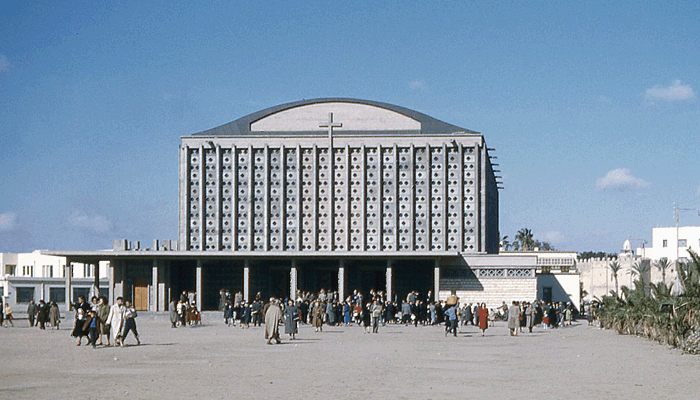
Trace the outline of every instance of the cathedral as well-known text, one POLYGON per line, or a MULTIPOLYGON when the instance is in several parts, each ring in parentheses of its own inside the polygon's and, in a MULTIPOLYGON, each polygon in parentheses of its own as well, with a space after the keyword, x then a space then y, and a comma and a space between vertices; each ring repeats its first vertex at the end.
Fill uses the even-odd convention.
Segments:
POLYGON ((221 126, 182 137, 179 152, 179 232, 177 241, 156 241, 147 249, 119 240, 112 251, 49 252, 79 262, 109 261, 109 296, 140 297, 140 309, 164 312, 171 298, 183 291, 195 291, 201 309, 217 309, 220 290, 240 291, 247 300, 254 295, 288 297, 298 291, 337 291, 342 299, 352 291, 384 291, 390 299, 403 299, 408 291, 431 292, 441 300, 453 293, 474 301, 531 300, 537 296, 536 257, 524 255, 499 255, 499 186, 497 169, 483 134, 447 123, 416 111, 383 102, 343 98, 324 98, 287 103, 258 111, 221 126))

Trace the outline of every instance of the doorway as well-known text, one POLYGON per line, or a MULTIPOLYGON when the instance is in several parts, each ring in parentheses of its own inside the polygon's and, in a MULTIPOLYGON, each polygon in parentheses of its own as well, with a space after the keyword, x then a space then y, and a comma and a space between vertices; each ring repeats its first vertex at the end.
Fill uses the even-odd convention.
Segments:
POLYGON ((148 311, 149 301, 149 284, 148 279, 140 278, 135 278, 133 288, 134 295, 133 296, 133 304, 134 308, 138 311, 148 311))

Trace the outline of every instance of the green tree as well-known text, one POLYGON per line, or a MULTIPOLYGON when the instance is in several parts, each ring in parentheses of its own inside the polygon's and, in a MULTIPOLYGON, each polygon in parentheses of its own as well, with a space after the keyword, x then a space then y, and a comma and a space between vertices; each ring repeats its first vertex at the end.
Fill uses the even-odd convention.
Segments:
POLYGON ((615 291, 616 295, 620 295, 618 293, 618 274, 621 268, 621 266, 618 261, 611 261, 608 267, 611 271, 613 280, 614 280, 615 284, 615 291))
POLYGON ((632 266, 631 274, 638 277, 639 282, 640 281, 642 287, 646 292, 646 284, 645 275, 650 271, 650 266, 648 262, 644 260, 637 262, 632 266))
POLYGON ((670 263, 666 257, 664 257, 656 262, 655 261, 655 266, 662 274, 662 281, 665 285, 666 281, 666 270, 670 267, 670 263))
POLYGON ((510 250, 512 246, 510 241, 508 240, 508 236, 506 235, 501 238, 500 243, 501 246, 504 251, 508 251, 510 250))
POLYGON ((515 237, 515 241, 519 243, 520 249, 524 251, 531 251, 534 247, 534 239, 533 234, 531 230, 527 228, 523 228, 517 232, 515 237))

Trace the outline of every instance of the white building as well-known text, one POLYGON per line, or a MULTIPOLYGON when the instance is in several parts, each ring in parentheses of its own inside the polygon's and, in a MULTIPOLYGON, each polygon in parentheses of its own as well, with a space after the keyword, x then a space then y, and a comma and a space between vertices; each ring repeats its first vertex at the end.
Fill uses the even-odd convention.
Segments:
POLYGON ((689 255, 688 250, 693 250, 697 253, 700 248, 700 226, 685 226, 680 228, 672 227, 661 227, 653 228, 652 233, 652 246, 648 248, 636 248, 637 255, 655 260, 658 260, 665 257, 670 261, 675 261, 677 257, 683 262, 689 260, 689 255))
POLYGON ((580 274, 577 268, 577 252, 563 251, 517 251, 500 252, 501 255, 526 256, 536 257, 536 295, 532 298, 512 299, 515 300, 534 300, 535 297, 546 302, 559 302, 570 303, 579 308, 581 299, 580 292, 580 274))
MULTIPOLYGON (((43 299, 47 302, 54 300, 60 306, 64 306, 68 292, 65 285, 66 257, 44 255, 38 250, 31 253, 0 253, 0 294, 4 303, 8 304, 13 308, 15 315, 20 315, 26 312, 26 307, 32 299, 36 302, 43 299)), ((80 294, 88 298, 98 292, 98 288, 102 287, 101 294, 107 295, 108 286, 107 273, 109 262, 100 262, 98 269, 95 264, 72 263, 72 282, 69 288, 71 298, 74 303, 80 294)))

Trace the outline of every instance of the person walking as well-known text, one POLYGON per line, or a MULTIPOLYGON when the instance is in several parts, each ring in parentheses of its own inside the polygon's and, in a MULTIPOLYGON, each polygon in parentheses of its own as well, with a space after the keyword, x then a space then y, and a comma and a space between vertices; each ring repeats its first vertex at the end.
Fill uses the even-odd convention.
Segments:
MULTIPOLYGON (((37 320, 39 327, 39 329, 43 330, 45 329, 45 325, 50 319, 49 317, 50 311, 49 307, 42 298, 37 306, 37 320)), ((51 324, 52 328, 53 330, 53 324, 51 324)))
POLYGON ((290 335, 290 340, 295 339, 295 335, 299 332, 298 331, 297 325, 299 317, 299 308, 295 305, 294 301, 290 299, 287 304, 283 312, 284 316, 285 326, 285 333, 290 335))
POLYGON ((5 304, 5 317, 4 324, 5 328, 9 322, 10 326, 14 327, 13 320, 13 314, 12 316, 13 311, 10 305, 9 304, 5 304))
POLYGON ((379 322, 381 318, 383 310, 383 307, 378 300, 374 299, 376 300, 373 301, 371 313, 372 311, 372 332, 374 333, 378 333, 378 330, 379 322))
POLYGON ((35 321, 37 313, 38 310, 34 300, 31 300, 28 306, 27 310, 27 314, 29 322, 30 327, 34 327, 35 325, 35 321))
POLYGON ((274 340, 277 344, 281 343, 279 332, 279 321, 282 317, 282 311, 277 302, 276 298, 271 298, 269 303, 265 312, 265 339, 267 340, 267 344, 272 345, 272 340, 274 340))
POLYGON ((316 300, 313 304, 311 311, 311 321, 316 333, 322 331, 323 323, 323 318, 324 312, 323 307, 320 301, 316 300))
POLYGON ((518 336, 518 330, 520 326, 520 310, 517 301, 513 301, 511 305, 508 308, 508 327, 510 331, 510 336, 518 336))
POLYGON ((532 334, 536 313, 535 308, 533 303, 528 303, 527 302, 525 311, 526 321, 526 327, 528 328, 528 332, 532 334))
POLYGON ((75 307, 75 321, 72 336, 76 338, 76 345, 79 346, 81 345, 82 337, 88 336, 88 331, 84 327, 90 307, 86 302, 84 296, 80 295, 78 298, 78 302, 75 307))
POLYGON ((98 332, 98 341, 97 345, 103 345, 103 334, 107 339, 107 346, 111 345, 110 344, 110 326, 106 322, 109 316, 110 310, 106 297, 100 296, 97 308, 96 313, 99 318, 98 332))
POLYGON ((88 331, 88 344, 92 345, 95 349, 97 340, 99 333, 99 327, 101 322, 95 310, 91 309, 88 313, 83 329, 88 331))
POLYGON ((451 331, 454 337, 458 336, 457 335, 457 324, 458 320, 457 311, 458 304, 451 304, 444 313, 445 317, 447 317, 446 327, 445 332, 446 337, 451 331))
POLYGON ((174 299, 170 301, 169 308, 169 315, 171 324, 171 328, 176 328, 176 325, 179 318, 178 317, 177 304, 175 300, 174 299))
POLYGON ((127 336, 129 332, 133 332, 133 334, 137 342, 137 346, 141 344, 139 335, 137 329, 135 319, 137 316, 137 312, 133 306, 130 300, 126 300, 125 305, 124 316, 123 331, 121 334, 121 346, 124 347, 124 343, 127 336))
MULTIPOLYGON (((60 312, 58 307, 55 301, 51 301, 50 305, 48 307, 48 318, 52 331, 54 328, 59 331, 60 319, 60 312)), ((40 329, 44 329, 44 317, 39 314, 40 322, 40 329)))
POLYGON ((106 322, 110 326, 110 330, 112 335, 112 345, 115 346, 120 345, 121 336, 121 332, 123 327, 123 322, 125 307, 123 304, 123 299, 121 296, 116 299, 116 303, 110 308, 110 312, 106 322))
POLYGON ((485 303, 483 303, 479 306, 477 314, 479 329, 483 330, 482 331, 482 337, 485 336, 485 332, 488 327, 489 317, 489 312, 487 308, 485 303))

